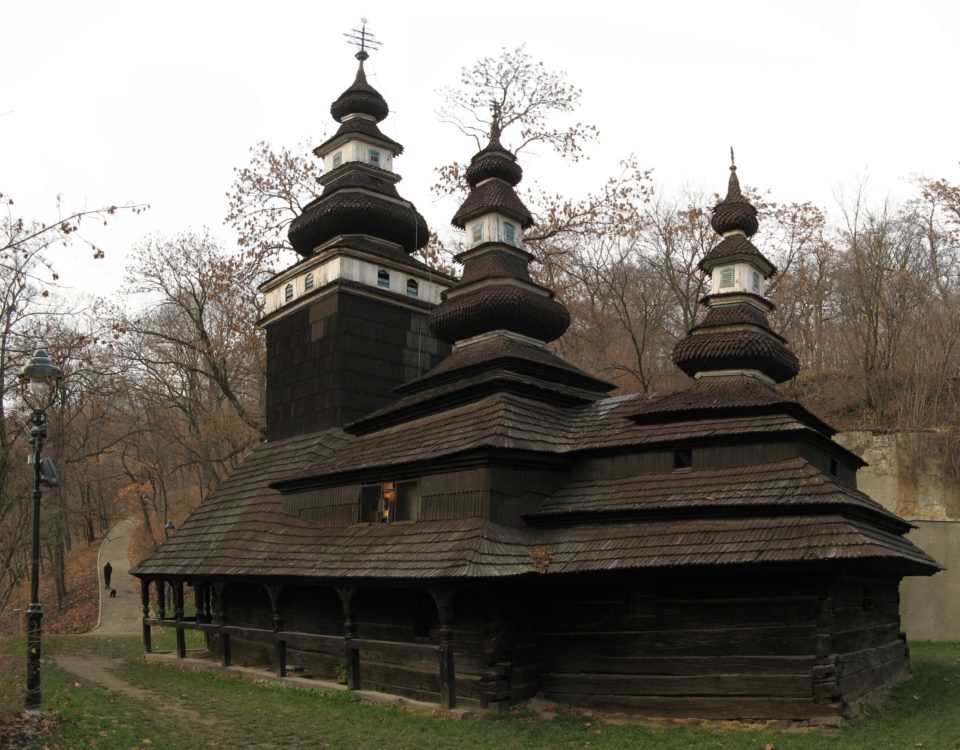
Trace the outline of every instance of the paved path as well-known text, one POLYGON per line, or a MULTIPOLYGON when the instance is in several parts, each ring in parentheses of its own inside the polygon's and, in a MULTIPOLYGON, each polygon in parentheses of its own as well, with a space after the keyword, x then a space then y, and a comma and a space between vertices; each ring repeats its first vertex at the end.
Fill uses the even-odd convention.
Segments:
POLYGON ((132 520, 126 519, 116 524, 109 532, 101 545, 97 565, 97 573, 100 584, 100 615, 98 627, 91 631, 90 635, 139 635, 142 630, 142 610, 139 581, 129 574, 128 549, 135 526, 132 520), (103 565, 109 561, 112 567, 111 588, 116 591, 116 597, 110 597, 103 581, 103 565))

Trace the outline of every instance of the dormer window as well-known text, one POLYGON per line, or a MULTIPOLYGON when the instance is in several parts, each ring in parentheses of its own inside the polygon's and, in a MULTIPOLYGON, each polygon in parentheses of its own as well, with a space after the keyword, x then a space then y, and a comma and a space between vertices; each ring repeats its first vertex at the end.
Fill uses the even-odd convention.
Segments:
POLYGON ((360 521, 368 523, 390 523, 398 521, 413 521, 418 519, 420 501, 418 480, 390 481, 377 484, 365 485, 361 486, 360 521))
POLYGON ((292 300, 294 296, 294 288, 292 283, 286 285, 284 292, 284 301, 288 302, 292 300))
POLYGON ((482 241, 483 235, 483 226, 481 222, 478 222, 472 225, 472 239, 474 243, 482 241))
POLYGON ((305 280, 304 286, 307 291, 314 289, 314 276, 312 272, 311 272, 306 275, 305 280))
POLYGON ((516 245, 516 230, 514 225, 508 222, 504 222, 503 227, 504 240, 507 244, 516 245))
POLYGON ((333 157, 332 164, 333 168, 341 166, 342 162, 342 152, 337 151, 333 157))
POLYGON ((386 270, 380 269, 377 275, 377 285, 382 288, 390 288, 390 275, 386 270))
POLYGON ((731 267, 721 269, 720 278, 720 289, 733 287, 735 279, 735 270, 731 267))
POLYGON ((375 149, 368 149, 368 161, 371 165, 376 166, 380 166, 380 154, 379 150, 375 149))
POLYGON ((419 286, 417 280, 411 278, 407 280, 406 289, 406 293, 411 296, 417 297, 419 292, 419 286))

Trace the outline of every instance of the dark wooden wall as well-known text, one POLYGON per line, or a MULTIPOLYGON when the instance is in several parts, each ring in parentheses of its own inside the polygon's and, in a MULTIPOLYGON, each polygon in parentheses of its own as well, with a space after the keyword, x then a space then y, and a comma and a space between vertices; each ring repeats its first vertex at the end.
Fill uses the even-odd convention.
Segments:
MULTIPOLYGON (((785 719, 832 722, 858 713, 860 705, 903 675, 908 667, 908 649, 899 628, 898 577, 790 573, 774 575, 713 575, 646 578, 636 575, 586 576, 462 588, 452 599, 453 645, 457 704, 498 709, 541 692, 551 700, 574 705, 629 710, 648 715, 747 720, 785 719)), ((360 687, 432 702, 440 701, 439 614, 433 598, 425 589, 359 588, 351 600, 356 633, 350 642, 359 654, 360 687)), ((344 613, 335 589, 327 587, 287 586, 277 595, 288 671, 322 679, 342 679, 345 669, 344 613)), ((224 591, 228 625, 259 630, 235 632, 231 639, 234 664, 275 666, 275 618, 268 590, 256 584, 230 584, 224 591)), ((214 635, 210 647, 217 652, 220 643, 214 635)))
POLYGON ((814 702, 813 671, 819 660, 817 654, 822 580, 793 576, 786 578, 705 578, 645 583, 637 577, 570 583, 561 589, 544 588, 535 606, 537 644, 542 690, 550 699, 578 705, 628 708, 650 715, 742 719, 806 719, 837 714, 838 706, 814 702))
POLYGON ((273 440, 346 424, 384 406, 394 399, 393 389, 429 370, 449 353, 449 347, 432 336, 427 323, 428 311, 418 312, 409 308, 339 289, 329 295, 266 325, 267 367, 267 438, 273 440))

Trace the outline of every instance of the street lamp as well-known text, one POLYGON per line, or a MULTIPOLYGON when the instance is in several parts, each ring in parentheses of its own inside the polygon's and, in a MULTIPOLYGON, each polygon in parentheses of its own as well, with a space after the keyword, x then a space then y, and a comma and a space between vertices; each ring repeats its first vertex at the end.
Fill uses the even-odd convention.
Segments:
POLYGON ((28 460, 34 468, 32 561, 31 566, 31 602, 27 609, 28 637, 26 709, 28 713, 39 714, 42 710, 42 698, 40 676, 42 606, 39 602, 40 545, 40 519, 41 481, 53 487, 57 483, 52 464, 41 458, 43 443, 47 435, 45 410, 52 404, 56 385, 62 377, 62 372, 44 349, 38 349, 31 360, 20 373, 24 399, 33 411, 31 421, 31 440, 32 452, 28 460))

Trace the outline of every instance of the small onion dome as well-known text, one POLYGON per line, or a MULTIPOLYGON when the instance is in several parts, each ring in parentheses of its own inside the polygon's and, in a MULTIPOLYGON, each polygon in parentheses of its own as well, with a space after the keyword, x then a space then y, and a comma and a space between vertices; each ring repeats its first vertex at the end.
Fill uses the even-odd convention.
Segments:
POLYGON ((507 330, 545 342, 557 340, 570 325, 570 316, 565 307, 550 296, 543 296, 532 289, 510 284, 499 284, 480 288, 446 299, 430 313, 429 323, 431 330, 442 340, 450 344, 475 336, 501 329, 507 330))
POLYGON ((522 179, 522 169, 518 163, 515 156, 500 145, 499 141, 492 141, 488 146, 473 156, 465 174, 468 184, 472 187, 476 187, 481 181, 492 178, 497 178, 506 182, 511 186, 516 186, 522 179))
POLYGON ((773 276, 776 272, 776 268, 752 243, 747 237, 739 234, 734 234, 724 238, 703 257, 698 265, 701 270, 708 273, 715 266, 740 260, 751 262, 763 272, 765 279, 773 276))
POLYGON ((735 230, 741 231, 748 237, 752 236, 758 229, 757 211, 742 195, 736 172, 736 167, 731 164, 727 196, 713 208, 711 223, 716 232, 722 235, 735 230))
POLYGON ((400 203, 356 190, 340 189, 309 204, 291 224, 288 233, 289 240, 296 251, 305 256, 310 255, 316 247, 339 235, 348 234, 361 234, 368 235, 400 245, 408 254, 425 246, 430 238, 426 222, 411 203, 405 202, 400 203))
POLYGON ((523 229, 529 228, 534 222, 531 214, 513 189, 522 177, 522 171, 514 155, 505 149, 499 142, 499 124, 494 122, 488 145, 474 156, 466 172, 467 182, 471 189, 466 199, 452 219, 453 226, 463 229, 469 220, 484 213, 499 212, 508 215, 518 221, 523 229))
POLYGON ((724 370, 758 370, 779 384, 796 376, 801 368, 797 358, 775 334, 753 330, 738 330, 727 332, 692 334, 679 341, 672 353, 672 359, 676 366, 692 378, 701 372, 724 370))
POLYGON ((333 118, 339 122, 349 114, 363 114, 372 117, 378 122, 386 118, 389 112, 388 105, 379 92, 367 83, 363 63, 367 53, 360 51, 356 56, 359 61, 359 66, 354 83, 347 89, 332 103, 330 111, 333 118))

